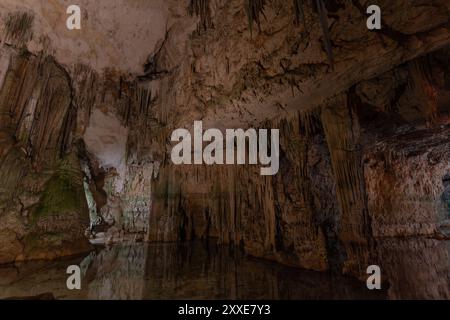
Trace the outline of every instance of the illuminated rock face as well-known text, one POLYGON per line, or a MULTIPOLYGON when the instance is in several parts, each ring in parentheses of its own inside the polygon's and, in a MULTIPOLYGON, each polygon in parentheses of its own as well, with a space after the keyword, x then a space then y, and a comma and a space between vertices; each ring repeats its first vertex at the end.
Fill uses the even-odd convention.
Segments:
POLYGON ((333 46, 333 69, 323 44, 325 40, 317 11, 305 4, 305 25, 293 23, 295 16, 292 3, 269 1, 259 27, 250 32, 242 1, 199 1, 209 6, 205 16, 198 17, 179 1, 81 1, 84 28, 70 32, 65 26, 67 1, 5 1, 0 4, 2 26, 0 54, 0 176, 5 183, 1 192, 1 215, 0 240, 0 262, 39 257, 52 258, 88 248, 70 249, 89 225, 87 205, 82 193, 83 173, 89 176, 88 184, 99 213, 107 225, 106 241, 120 241, 132 234, 135 239, 166 241, 216 238, 220 243, 239 245, 252 255, 319 271, 335 268, 360 277, 368 263, 377 260, 375 238, 418 235, 433 236, 446 192, 441 180, 449 171, 449 118, 450 90, 449 50, 448 1, 433 0, 434 6, 416 6, 407 1, 381 1, 386 26, 381 33, 367 31, 362 10, 347 1, 337 1, 328 8, 329 33, 333 46), (192 123, 201 120, 207 128, 275 128, 280 130, 280 170, 274 177, 261 177, 255 166, 177 166, 170 164, 170 134, 177 128, 191 129, 192 123), (62 248, 52 256, 34 252, 33 236, 50 232, 62 235, 40 245, 62 248), (63 190, 64 207, 54 198, 54 190, 63 190), (57 220, 64 211, 71 218, 67 225, 57 220))
POLYGON ((32 19, 32 32, 21 32, 26 39, 18 39, 4 35, 5 41, 15 44, 24 44, 33 52, 45 51, 53 55, 62 64, 70 65, 76 62, 86 64, 99 71, 108 68, 116 69, 126 73, 139 73, 149 53, 153 51, 158 41, 164 38, 169 17, 168 1, 160 0, 135 0, 131 1, 121 0, 104 0, 92 2, 87 0, 77 1, 76 4, 80 6, 82 17, 81 30, 68 30, 66 26, 66 20, 69 16, 66 12, 67 8, 74 3, 69 0, 54 0, 50 1, 40 0, 27 0, 23 1, 5 0, 0 5, 3 21, 7 21, 9 16, 21 13, 28 13, 32 19))
POLYGON ((71 132, 76 122, 76 111, 71 104, 71 96, 70 79, 65 70, 50 57, 37 57, 5 47, 1 53, 9 58, 0 93, 1 127, 0 131, 2 139, 0 143, 2 159, 0 169, 0 173, 3 183, 1 191, 1 214, 6 223, 2 224, 0 230, 3 246, 0 255, 0 262, 5 263, 29 259, 50 259, 89 250, 89 245, 84 236, 85 226, 89 221, 82 183, 83 177, 76 151, 71 144, 71 132))

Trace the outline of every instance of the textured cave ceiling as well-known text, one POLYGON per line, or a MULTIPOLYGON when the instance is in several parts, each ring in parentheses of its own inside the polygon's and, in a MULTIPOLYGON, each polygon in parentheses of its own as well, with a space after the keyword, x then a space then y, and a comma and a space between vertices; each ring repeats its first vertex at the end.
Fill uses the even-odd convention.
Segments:
POLYGON ((75 2, 71 0, 1 0, 0 5, 1 18, 5 19, 11 12, 24 11, 34 14, 33 29, 33 39, 28 45, 28 49, 33 52, 38 52, 44 49, 50 51, 60 63, 70 65, 78 62, 86 64, 97 70, 112 68, 125 73, 140 73, 148 55, 164 37, 166 30, 170 25, 172 20, 169 8, 171 1, 161 0, 100 0, 96 1, 84 0, 76 1, 82 9, 82 30, 69 31, 66 27, 66 8, 75 2))

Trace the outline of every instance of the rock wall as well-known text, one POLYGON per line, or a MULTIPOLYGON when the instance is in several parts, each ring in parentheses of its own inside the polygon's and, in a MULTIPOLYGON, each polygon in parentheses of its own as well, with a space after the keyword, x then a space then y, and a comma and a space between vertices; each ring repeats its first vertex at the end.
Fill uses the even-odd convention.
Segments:
MULTIPOLYGON (((284 153, 294 150, 294 160, 283 159, 279 174, 274 180, 259 177, 251 167, 217 169, 208 167, 182 168, 170 166, 170 159, 162 157, 162 168, 155 184, 154 205, 150 221, 149 239, 170 241, 212 235, 224 242, 242 243, 249 253, 302 267, 324 270, 335 264, 346 273, 361 276, 367 266, 378 261, 375 253, 376 237, 389 236, 424 235, 435 236, 443 187, 442 178, 448 170, 448 111, 447 50, 435 51, 448 43, 448 16, 437 11, 448 12, 448 3, 437 1, 424 7, 400 1, 382 3, 385 25, 383 33, 371 33, 361 26, 366 21, 359 1, 338 1, 327 4, 330 32, 333 45, 333 65, 327 52, 325 35, 320 32, 318 13, 311 7, 305 6, 305 25, 293 23, 293 8, 280 1, 270 1, 264 8, 265 19, 259 21, 260 30, 250 31, 239 1, 211 1, 209 11, 199 17, 199 28, 191 36, 184 56, 180 56, 181 46, 174 47, 169 44, 175 40, 169 32, 166 56, 173 58, 155 61, 164 70, 174 70, 157 81, 167 97, 160 102, 162 124, 190 129, 194 120, 202 119, 204 128, 246 128, 250 127, 279 128, 280 124, 272 121, 274 117, 285 119, 295 129, 297 114, 317 114, 323 161, 328 164, 319 169, 320 177, 333 177, 329 180, 310 176, 314 169, 305 164, 305 147, 315 149, 299 130, 282 131, 291 140, 281 145, 284 153), (330 215, 310 199, 316 196, 332 208, 330 215), (410 19, 413 15, 422 17, 436 14, 436 20, 410 19), (391 163, 390 154, 405 154, 391 163), (426 198, 430 201, 408 200, 408 193, 416 199, 426 198), (322 189, 310 189, 319 184, 322 189), (324 196, 324 190, 334 191, 324 196), (385 162, 379 155, 388 157, 385 162), (351 19, 351 24, 342 22, 351 19)), ((299 123, 306 127, 311 122, 307 120, 299 123)))
POLYGON ((291 121, 281 120, 276 126, 282 128, 281 155, 281 172, 275 176, 261 176, 259 167, 246 165, 236 166, 163 166, 160 171, 156 180, 153 194, 153 209, 150 218, 149 241, 170 241, 215 238, 221 243, 241 245, 252 255, 280 261, 289 264, 315 270, 324 270, 328 268, 327 239, 332 242, 336 232, 334 228, 337 209, 333 196, 335 188, 332 178, 329 157, 323 138, 318 135, 307 137, 299 116, 291 121))
POLYGON ((71 102, 71 93, 70 79, 64 69, 50 57, 36 56, 7 47, 3 47, 1 52, 4 70, 0 95, 1 138, 0 145, 0 175, 2 183, 0 216, 3 222, 0 228, 0 235, 3 244, 0 250, 0 264, 27 259, 49 258, 76 253, 88 250, 89 246, 84 236, 84 230, 90 223, 82 183, 83 178, 76 151, 71 144, 71 139, 76 120, 76 110, 71 102))
POLYGON ((408 236, 433 234, 436 230, 436 224, 445 217, 444 203, 441 199, 444 189, 442 178, 450 169, 448 159, 450 159, 449 149, 449 131, 448 127, 444 129, 437 129, 433 132, 426 132, 420 131, 393 137, 392 140, 379 144, 374 152, 367 156, 367 163, 365 167, 365 171, 368 189, 368 199, 370 211, 373 217, 373 232, 375 236, 408 236), (420 142, 414 142, 410 140, 412 134, 420 134, 420 142))

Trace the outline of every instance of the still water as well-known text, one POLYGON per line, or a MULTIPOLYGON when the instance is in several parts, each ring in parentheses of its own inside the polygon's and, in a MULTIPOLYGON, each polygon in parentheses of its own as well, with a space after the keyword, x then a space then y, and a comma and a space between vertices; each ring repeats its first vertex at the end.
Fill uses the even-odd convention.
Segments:
POLYGON ((383 282, 384 290, 378 291, 369 291, 363 282, 330 273, 319 273, 290 268, 277 264, 249 257, 238 251, 225 247, 195 243, 181 245, 173 244, 124 244, 106 248, 100 248, 87 256, 62 260, 54 262, 35 262, 0 268, 0 299, 12 297, 26 297, 49 293, 58 299, 405 299, 427 298, 432 299, 449 299, 449 264, 449 242, 418 238, 413 239, 393 239, 377 243, 383 263, 382 269, 386 278, 383 282), (69 291, 66 286, 67 275, 66 270, 68 266, 75 264, 80 265, 82 270, 82 290, 69 291))

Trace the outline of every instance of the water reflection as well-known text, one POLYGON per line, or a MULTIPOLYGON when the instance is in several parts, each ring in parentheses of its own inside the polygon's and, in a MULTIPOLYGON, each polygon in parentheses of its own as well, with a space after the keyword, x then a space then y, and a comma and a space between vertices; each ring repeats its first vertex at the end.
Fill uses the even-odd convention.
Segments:
POLYGON ((449 298, 449 248, 448 243, 427 239, 391 240, 378 241, 378 249, 383 262, 382 269, 386 277, 384 286, 389 285, 389 290, 376 292, 367 290, 365 284, 352 279, 327 273, 318 273, 289 268, 273 263, 247 257, 239 251, 213 245, 194 243, 182 245, 170 244, 139 244, 119 245, 93 252, 89 256, 50 263, 38 262, 0 268, 0 298, 31 296, 51 292, 57 299, 328 299, 449 298), (77 264, 81 266, 83 278, 81 291, 69 291, 66 287, 66 267, 72 264, 77 264))
POLYGON ((412 238, 398 239, 394 238, 378 241, 377 246, 379 253, 380 261, 382 261, 382 269, 386 276, 389 283, 388 297, 391 299, 450 299, 450 275, 449 258, 450 242, 445 242, 432 239, 420 238, 412 238))

